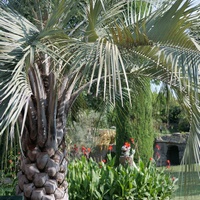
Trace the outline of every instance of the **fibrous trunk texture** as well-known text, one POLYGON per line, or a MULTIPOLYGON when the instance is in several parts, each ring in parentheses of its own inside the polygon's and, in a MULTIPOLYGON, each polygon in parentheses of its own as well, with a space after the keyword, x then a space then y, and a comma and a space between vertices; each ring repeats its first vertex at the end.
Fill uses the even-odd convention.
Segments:
POLYGON ((24 116, 26 117, 25 125, 23 129, 23 133, 21 137, 22 145, 22 153, 21 158, 20 171, 18 174, 18 183, 16 191, 17 195, 23 195, 26 200, 68 200, 68 189, 66 180, 67 166, 65 136, 65 132, 66 119, 68 111, 65 106, 70 107, 70 103, 66 101, 66 96, 70 98, 71 93, 66 89, 62 90, 62 94, 58 97, 59 92, 59 88, 56 83, 55 76, 52 72, 47 75, 43 75, 41 69, 36 65, 30 69, 29 78, 33 96, 29 99, 28 109, 24 108, 19 119, 22 129, 24 116))

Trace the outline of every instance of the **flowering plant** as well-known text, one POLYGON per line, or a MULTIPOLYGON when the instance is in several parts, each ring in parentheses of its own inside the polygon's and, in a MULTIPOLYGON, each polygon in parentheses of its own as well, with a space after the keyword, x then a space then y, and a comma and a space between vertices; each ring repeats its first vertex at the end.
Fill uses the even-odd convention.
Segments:
POLYGON ((69 200, 90 199, 94 200, 113 199, 155 199, 164 200, 171 199, 172 194, 175 190, 176 177, 171 177, 169 173, 164 173, 164 169, 158 169, 154 163, 150 162, 147 166, 140 160, 138 164, 139 170, 133 170, 133 167, 129 165, 119 166, 115 166, 115 158, 112 158, 110 154, 109 155, 105 165, 104 159, 101 163, 98 163, 92 159, 88 159, 84 156, 80 159, 69 162, 68 169, 67 178, 69 185, 69 200))
POLYGON ((72 159, 73 157, 73 159, 77 157, 78 158, 80 158, 82 155, 86 157, 87 158, 89 158, 91 150, 91 148, 87 148, 84 146, 78 147, 75 143, 74 146, 72 146, 70 150, 70 155, 72 159))

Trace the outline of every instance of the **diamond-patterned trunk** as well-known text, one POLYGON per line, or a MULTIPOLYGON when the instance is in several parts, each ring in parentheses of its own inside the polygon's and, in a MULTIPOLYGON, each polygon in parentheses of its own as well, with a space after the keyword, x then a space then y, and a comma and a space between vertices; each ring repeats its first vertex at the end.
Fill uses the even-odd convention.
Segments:
POLYGON ((46 151, 42 151, 38 148, 36 146, 33 150, 29 150, 27 153, 28 156, 25 158, 21 157, 21 167, 20 165, 21 170, 18 174, 18 180, 19 180, 17 188, 17 194, 21 194, 24 195, 25 199, 38 200, 68 200, 67 183, 65 179, 67 170, 67 162, 63 153, 59 150, 52 154, 46 151))
MULTIPOLYGON (((19 119, 19 123, 23 129, 23 133, 21 137, 22 151, 20 168, 20 172, 18 174, 18 184, 16 189, 16 193, 24 196, 25 199, 29 200, 68 200, 68 190, 66 178, 67 168, 65 136, 66 132, 65 128, 67 115, 72 102, 70 98, 73 90, 69 92, 65 82, 59 86, 56 82, 55 74, 51 73, 44 76, 42 70, 36 65, 29 71, 29 78, 32 91, 32 96, 29 100, 28 107, 24 108, 19 119), (25 124, 23 120, 26 116, 25 124)), ((69 88, 71 83, 68 83, 69 88)))

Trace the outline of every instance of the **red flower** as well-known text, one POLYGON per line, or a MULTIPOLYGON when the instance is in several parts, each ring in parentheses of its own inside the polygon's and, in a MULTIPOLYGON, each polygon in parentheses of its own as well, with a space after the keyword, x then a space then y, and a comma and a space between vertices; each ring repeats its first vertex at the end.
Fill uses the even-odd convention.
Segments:
POLYGON ((112 151, 113 147, 112 145, 109 145, 108 150, 112 151))
POLYGON ((106 163, 106 160, 104 159, 101 161, 104 163, 106 163))
POLYGON ((130 138, 131 143, 134 144, 134 139, 132 138, 130 138))
POLYGON ((170 164, 170 160, 166 160, 166 162, 169 166, 170 164))
POLYGON ((157 151, 156 154, 157 158, 160 158, 160 155, 157 151))
POLYGON ((153 158, 151 156, 150 161, 153 161, 153 158))
POLYGON ((127 148, 129 148, 130 147, 130 143, 126 142, 125 142, 124 146, 127 148))
POLYGON ((158 149, 156 150, 158 150, 162 149, 161 148, 157 143, 155 147, 158 149))
POLYGON ((81 151, 84 153, 86 150, 87 149, 83 146, 81 147, 81 151))
POLYGON ((169 169, 170 167, 170 160, 166 160, 167 166, 165 167, 169 169))
POLYGON ((78 147, 76 145, 75 143, 73 148, 76 154, 78 151, 78 147))
POLYGON ((88 148, 87 151, 89 154, 91 152, 91 148, 88 148))

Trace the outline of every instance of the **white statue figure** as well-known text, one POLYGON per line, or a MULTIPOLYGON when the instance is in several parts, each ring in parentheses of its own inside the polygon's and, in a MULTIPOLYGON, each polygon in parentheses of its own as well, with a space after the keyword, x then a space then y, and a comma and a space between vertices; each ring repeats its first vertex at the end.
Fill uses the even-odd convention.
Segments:
POLYGON ((132 166, 138 170, 138 168, 135 163, 134 160, 135 149, 132 149, 129 143, 128 142, 124 142, 126 143, 122 146, 121 151, 122 156, 121 154, 120 159, 120 160, 123 165, 126 161, 127 162, 131 165, 129 166, 132 166))

